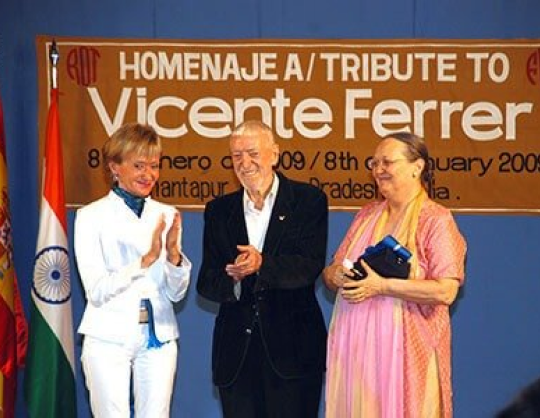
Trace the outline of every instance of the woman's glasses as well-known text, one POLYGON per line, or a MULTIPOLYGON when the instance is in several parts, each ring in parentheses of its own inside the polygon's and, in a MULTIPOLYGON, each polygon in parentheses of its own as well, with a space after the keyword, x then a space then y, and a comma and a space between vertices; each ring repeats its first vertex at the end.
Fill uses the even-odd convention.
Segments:
POLYGON ((400 161, 404 161, 408 159, 404 158, 399 158, 391 160, 391 159, 384 158, 380 160, 373 158, 368 161, 367 167, 371 170, 377 169, 378 167, 382 167, 383 169, 387 169, 394 164, 400 161))

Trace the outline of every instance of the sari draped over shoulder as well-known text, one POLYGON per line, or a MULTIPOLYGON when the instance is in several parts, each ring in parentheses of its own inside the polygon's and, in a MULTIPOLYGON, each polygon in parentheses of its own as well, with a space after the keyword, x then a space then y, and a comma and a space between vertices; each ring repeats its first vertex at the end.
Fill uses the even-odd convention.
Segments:
MULTIPOLYGON (((359 303, 348 303, 338 291, 328 335, 326 398, 326 418, 353 418, 452 417, 452 406, 450 337, 451 339, 448 305, 424 305, 386 296, 376 296, 359 303)), ((463 281, 464 269, 465 243, 449 210, 428 199, 424 191, 411 202, 395 237, 413 253, 411 261, 411 279, 428 279, 450 277, 463 281)), ((379 242, 387 215, 387 202, 378 202, 366 206, 356 216, 335 256, 335 262, 347 265, 363 253, 366 247, 379 242)))

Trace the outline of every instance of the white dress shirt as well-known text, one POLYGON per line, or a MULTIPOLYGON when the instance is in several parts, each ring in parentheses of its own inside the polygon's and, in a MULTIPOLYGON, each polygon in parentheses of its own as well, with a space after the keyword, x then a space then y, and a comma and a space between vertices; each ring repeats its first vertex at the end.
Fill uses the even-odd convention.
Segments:
MULTIPOLYGON (((264 200, 262 209, 260 210, 256 208, 254 203, 249 197, 248 192, 244 190, 243 200, 244 214, 248 234, 249 244, 255 247, 260 252, 262 252, 267 231, 270 219, 277 194, 279 186, 279 178, 274 174, 273 182, 270 191, 264 200)), ((239 299, 241 292, 241 282, 235 282, 234 289, 235 296, 239 299)))

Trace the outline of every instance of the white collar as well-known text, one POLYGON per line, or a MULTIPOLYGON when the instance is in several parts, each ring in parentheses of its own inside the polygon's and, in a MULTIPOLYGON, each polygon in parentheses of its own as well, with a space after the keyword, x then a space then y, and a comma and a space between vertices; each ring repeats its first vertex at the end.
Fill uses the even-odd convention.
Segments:
MULTIPOLYGON (((279 187, 279 178, 274 172, 273 176, 273 180, 271 188, 264 200, 263 210, 268 207, 272 208, 276 198, 279 187)), ((250 199, 249 195, 246 189, 244 189, 243 198, 243 204, 245 213, 246 211, 262 212, 255 208, 254 202, 250 199)))

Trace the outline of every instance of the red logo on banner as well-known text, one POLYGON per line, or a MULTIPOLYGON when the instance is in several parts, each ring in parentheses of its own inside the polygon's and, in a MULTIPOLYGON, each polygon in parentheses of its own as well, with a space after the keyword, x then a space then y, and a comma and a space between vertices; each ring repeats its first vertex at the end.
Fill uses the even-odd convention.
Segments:
POLYGON ((540 83, 540 48, 533 53, 528 57, 527 63, 527 76, 531 84, 535 85, 540 83))
POLYGON ((89 86, 97 81, 97 63, 100 57, 99 51, 97 49, 84 46, 79 46, 81 47, 74 48, 69 51, 67 58, 67 70, 69 77, 79 85, 85 86, 89 86))

